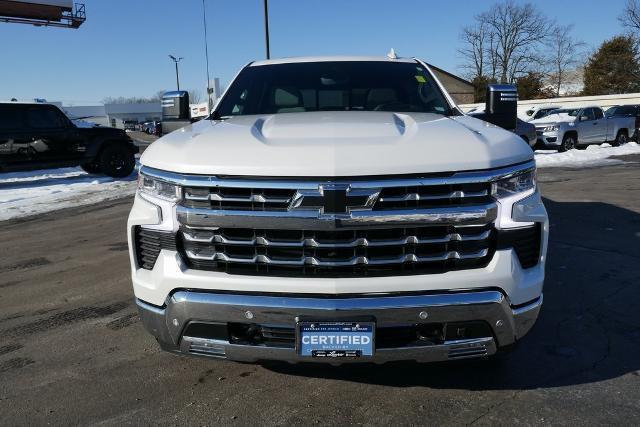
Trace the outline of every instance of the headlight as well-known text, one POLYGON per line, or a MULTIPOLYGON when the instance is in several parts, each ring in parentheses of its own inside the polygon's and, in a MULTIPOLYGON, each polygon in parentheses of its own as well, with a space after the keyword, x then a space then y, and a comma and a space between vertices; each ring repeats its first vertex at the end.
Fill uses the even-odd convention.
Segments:
POLYGON ((530 170, 524 171, 508 178, 502 179, 494 183, 493 192, 498 198, 504 198, 528 191, 536 188, 536 172, 534 168, 530 170))
POLYGON ((548 126, 544 128, 544 132, 553 132, 558 130, 558 126, 556 125, 551 125, 553 126, 548 126))
POLYGON ((181 187, 146 175, 142 173, 139 173, 138 180, 138 191, 145 194, 165 200, 175 202, 181 199, 182 194, 181 187))

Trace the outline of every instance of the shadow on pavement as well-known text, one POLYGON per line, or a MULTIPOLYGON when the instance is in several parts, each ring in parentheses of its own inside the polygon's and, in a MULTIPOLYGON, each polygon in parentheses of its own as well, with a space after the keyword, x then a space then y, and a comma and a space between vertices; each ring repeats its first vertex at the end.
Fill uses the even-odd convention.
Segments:
POLYGON ((551 221, 551 230, 545 286, 545 301, 537 324, 514 351, 505 358, 496 360, 475 360, 433 364, 399 363, 380 365, 346 365, 338 367, 306 364, 296 365, 264 363, 264 367, 283 374, 324 378, 399 387, 424 386, 435 388, 480 390, 495 389, 517 390, 570 385, 596 382, 629 374, 640 375, 640 214, 608 204, 593 202, 557 202, 545 198, 545 202, 551 221))

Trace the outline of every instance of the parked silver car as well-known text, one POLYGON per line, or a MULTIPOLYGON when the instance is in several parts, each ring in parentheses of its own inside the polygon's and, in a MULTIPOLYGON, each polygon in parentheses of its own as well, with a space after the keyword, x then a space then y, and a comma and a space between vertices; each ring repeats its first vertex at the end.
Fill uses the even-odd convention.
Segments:
POLYGON ((615 116, 605 117, 603 110, 595 105, 586 107, 555 110, 545 117, 530 122, 536 126, 538 146, 546 148, 556 149, 561 152, 576 148, 583 149, 589 145, 610 142, 614 147, 626 143, 635 132, 635 117, 627 116, 615 116))

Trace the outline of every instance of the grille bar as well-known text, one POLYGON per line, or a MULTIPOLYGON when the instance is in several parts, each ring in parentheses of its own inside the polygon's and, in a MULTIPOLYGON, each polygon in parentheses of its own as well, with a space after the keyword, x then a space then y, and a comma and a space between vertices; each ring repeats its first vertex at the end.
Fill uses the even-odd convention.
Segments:
POLYGON ((438 255, 430 256, 418 256, 414 254, 408 254, 393 258, 371 259, 365 256, 360 256, 341 261, 324 261, 312 256, 295 259, 277 259, 271 258, 265 255, 257 255, 251 258, 233 257, 221 252, 211 251, 206 251, 186 250, 186 253, 189 258, 197 260, 216 261, 221 261, 229 263, 248 264, 269 264, 279 266, 303 266, 308 265, 322 267, 340 267, 364 265, 379 265, 400 264, 412 262, 416 263, 445 261, 454 259, 459 260, 481 258, 487 255, 489 249, 481 249, 483 250, 469 253, 461 253, 457 251, 449 251, 438 255))
POLYGON ((217 193, 209 193, 202 195, 194 194, 194 191, 186 191, 184 196, 186 200, 195 201, 204 201, 227 202, 261 203, 288 203, 291 201, 291 197, 271 197, 260 194, 254 194, 244 197, 223 196, 217 193))
POLYGON ((364 237, 360 237, 347 242, 330 242, 332 243, 321 242, 314 238, 306 238, 298 240, 276 240, 260 236, 247 239, 230 239, 221 234, 210 231, 206 231, 183 229, 182 232, 183 236, 187 241, 203 243, 214 243, 228 245, 251 246, 260 245, 264 246, 285 247, 335 248, 352 248, 360 246, 375 247, 392 246, 412 244, 414 245, 436 243, 446 243, 456 241, 474 241, 487 239, 490 234, 490 229, 477 234, 467 235, 462 235, 459 233, 450 233, 441 237, 427 238, 411 235, 398 239, 392 239, 376 240, 364 237))
POLYGON ((392 202, 409 201, 432 200, 440 200, 459 199, 470 198, 485 197, 489 195, 489 190, 473 191, 466 191, 458 190, 443 194, 426 194, 415 192, 407 193, 401 196, 389 196, 380 198, 380 202, 392 202))
POLYGON ((497 216, 497 203, 493 202, 474 205, 438 207, 428 209, 416 208, 393 209, 387 210, 353 211, 348 215, 322 215, 316 211, 306 210, 280 211, 258 210, 254 211, 240 210, 231 210, 204 208, 191 208, 178 205, 176 209, 179 224, 193 228, 218 227, 238 227, 283 229, 305 229, 328 230, 355 228, 383 228, 391 226, 413 226, 442 224, 465 225, 483 225, 494 221, 497 216))

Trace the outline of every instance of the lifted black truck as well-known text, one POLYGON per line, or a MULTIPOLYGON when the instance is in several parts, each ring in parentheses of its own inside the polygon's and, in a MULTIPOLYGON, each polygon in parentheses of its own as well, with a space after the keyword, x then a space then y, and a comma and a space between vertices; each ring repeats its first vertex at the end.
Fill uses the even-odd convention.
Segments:
POLYGON ((132 173, 135 166, 135 154, 140 150, 123 130, 106 127, 83 128, 75 126, 60 109, 53 105, 43 104, 13 103, 0 103, 0 172, 71 166, 80 166, 89 173, 102 173, 114 177, 125 177, 132 173))

